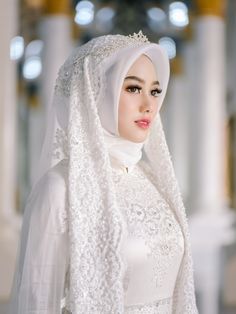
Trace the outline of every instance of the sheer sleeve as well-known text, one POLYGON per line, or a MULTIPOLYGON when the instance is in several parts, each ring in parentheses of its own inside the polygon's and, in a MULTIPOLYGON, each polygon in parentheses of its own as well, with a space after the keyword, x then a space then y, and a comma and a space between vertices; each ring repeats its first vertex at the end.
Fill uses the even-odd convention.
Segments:
POLYGON ((68 270, 68 251, 68 237, 66 211, 67 207, 66 192, 65 170, 63 166, 59 164, 44 175, 34 188, 29 197, 25 211, 22 228, 19 254, 12 291, 9 314, 57 314, 61 313, 61 301, 64 297, 65 283, 66 274, 68 270))

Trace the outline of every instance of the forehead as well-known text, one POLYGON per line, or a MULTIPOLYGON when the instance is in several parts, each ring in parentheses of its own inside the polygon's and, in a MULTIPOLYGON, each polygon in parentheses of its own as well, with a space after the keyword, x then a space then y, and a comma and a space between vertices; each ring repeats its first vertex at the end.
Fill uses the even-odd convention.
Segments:
POLYGON ((154 65, 149 57, 143 54, 136 59, 130 67, 127 73, 127 75, 139 75, 147 77, 151 76, 150 77, 152 78, 157 76, 156 74, 156 70, 154 65))
POLYGON ((130 68, 130 69, 134 67, 141 66, 145 66, 149 65, 147 66, 152 67, 154 68, 154 66, 151 60, 147 55, 143 54, 141 54, 132 64, 130 68))

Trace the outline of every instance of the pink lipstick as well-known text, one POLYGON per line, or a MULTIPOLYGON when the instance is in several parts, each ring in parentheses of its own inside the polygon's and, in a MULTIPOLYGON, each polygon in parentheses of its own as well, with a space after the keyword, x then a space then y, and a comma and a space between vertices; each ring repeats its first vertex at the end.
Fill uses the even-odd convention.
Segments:
POLYGON ((151 122, 149 119, 139 119, 141 120, 136 120, 135 122, 140 128, 144 129, 148 129, 150 125, 150 121, 151 122))

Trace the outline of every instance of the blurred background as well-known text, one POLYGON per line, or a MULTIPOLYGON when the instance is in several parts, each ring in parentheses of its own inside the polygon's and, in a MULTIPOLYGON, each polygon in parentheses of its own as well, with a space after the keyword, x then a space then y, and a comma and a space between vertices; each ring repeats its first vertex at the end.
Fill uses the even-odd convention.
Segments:
POLYGON ((166 49, 171 63, 171 79, 167 95, 161 113, 168 143, 186 207, 190 229, 194 261, 196 294, 200 314, 232 314, 236 312, 236 143, 236 0, 187 0, 183 1, 157 0, 93 0, 89 1, 67 0, 0 0, 0 250, 0 314, 5 314, 10 292, 23 213, 27 196, 34 178, 43 138, 47 113, 50 106, 54 83, 58 69, 74 47, 81 45, 93 37, 105 34, 131 34, 140 30, 153 42, 159 43, 166 49))

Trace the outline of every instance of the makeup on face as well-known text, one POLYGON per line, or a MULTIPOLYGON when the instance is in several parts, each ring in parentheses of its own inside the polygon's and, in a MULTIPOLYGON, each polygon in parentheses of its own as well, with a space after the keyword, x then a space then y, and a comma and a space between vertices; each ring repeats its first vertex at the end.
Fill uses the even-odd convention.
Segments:
POLYGON ((158 111, 158 98, 162 91, 156 73, 154 66, 150 59, 144 55, 141 55, 133 64, 130 68, 124 80, 120 95, 119 108, 119 132, 121 136, 131 141, 137 142, 141 142, 145 140, 148 134, 152 121, 157 113, 158 111))

